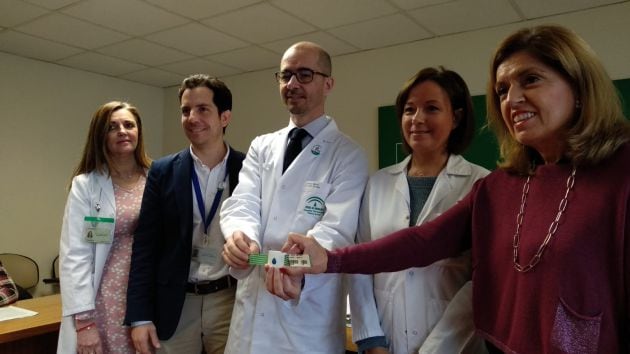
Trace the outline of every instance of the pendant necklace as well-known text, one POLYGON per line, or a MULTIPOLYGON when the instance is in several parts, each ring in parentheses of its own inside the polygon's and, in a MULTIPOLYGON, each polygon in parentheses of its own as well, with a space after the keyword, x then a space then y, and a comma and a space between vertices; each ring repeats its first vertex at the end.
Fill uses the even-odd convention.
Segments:
POLYGON ((525 273, 534 268, 539 262, 545 250, 551 239, 557 230, 559 222, 568 204, 568 196, 571 190, 573 189, 575 181, 576 168, 574 165, 573 169, 566 182, 566 191, 564 196, 560 202, 556 216, 554 220, 550 225, 546 236, 536 253, 529 262, 529 263, 523 266, 519 262, 518 257, 520 238, 520 233, 525 211, 526 202, 529 191, 531 176, 528 176, 524 184, 523 188, 520 208, 516 222, 516 230, 513 239, 513 261, 515 269, 519 272, 525 273))

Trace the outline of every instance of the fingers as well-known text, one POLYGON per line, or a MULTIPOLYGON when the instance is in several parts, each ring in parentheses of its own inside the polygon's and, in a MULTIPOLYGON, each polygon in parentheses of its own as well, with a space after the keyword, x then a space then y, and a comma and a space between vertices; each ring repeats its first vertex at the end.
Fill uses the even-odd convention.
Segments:
POLYGON ((302 254, 305 249, 304 245, 308 241, 309 237, 301 234, 290 232, 288 236, 287 242, 283 245, 282 252, 286 252, 291 249, 296 249, 302 254))
POLYGON ((77 333, 77 352, 80 354, 102 354, 102 350, 100 338, 97 327, 93 326, 89 328, 81 331, 77 333))
POLYGON ((301 278, 302 277, 306 274, 310 274, 311 272, 310 268, 304 267, 284 267, 286 268, 282 268, 284 273, 288 276, 293 277, 297 277, 301 278))
POLYGON ((154 348, 160 348, 159 339, 158 339, 155 327, 152 323, 142 325, 131 328, 131 335, 134 346, 137 352, 141 354, 151 354, 154 352, 154 348))
POLYGON ((312 274, 317 274, 325 272, 327 268, 328 255, 326 249, 321 246, 312 236, 306 236, 295 233, 289 233, 287 242, 285 245, 292 249, 298 248, 302 254, 307 254, 310 258, 311 266, 310 268, 294 267, 287 268, 289 275, 296 276, 307 273, 312 274))
POLYGON ((152 344, 154 348, 161 348, 161 347, 157 333, 155 328, 154 325, 151 329, 150 327, 149 336, 150 334, 151 344, 152 344))
POLYGON ((223 248, 222 256, 226 264, 238 269, 244 269, 249 266, 248 261, 249 255, 253 250, 257 250, 258 246, 246 235, 238 230, 231 235, 226 241, 223 248), (256 246, 252 246, 253 243, 256 246))
POLYGON ((257 243, 255 242, 251 242, 249 246, 249 249, 250 253, 248 254, 256 254, 260 253, 260 249, 257 243))
POLYGON ((283 273, 285 269, 283 268, 277 268, 266 265, 265 267, 266 275, 265 283, 268 291, 284 300, 289 300, 298 298, 301 292, 301 278, 297 277, 293 278, 288 275, 283 273))
POLYGON ((299 245, 293 244, 286 250, 284 250, 282 251, 288 254, 301 254, 302 252, 302 250, 297 246, 299 245))

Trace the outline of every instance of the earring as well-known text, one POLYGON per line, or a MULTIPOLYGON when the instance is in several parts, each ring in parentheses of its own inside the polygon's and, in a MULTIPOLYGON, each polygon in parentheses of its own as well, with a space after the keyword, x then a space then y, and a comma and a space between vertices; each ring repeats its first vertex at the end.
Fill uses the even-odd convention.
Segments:
POLYGON ((578 100, 576 100, 575 104, 575 108, 578 109, 582 108, 581 107, 581 102, 578 98, 578 100))

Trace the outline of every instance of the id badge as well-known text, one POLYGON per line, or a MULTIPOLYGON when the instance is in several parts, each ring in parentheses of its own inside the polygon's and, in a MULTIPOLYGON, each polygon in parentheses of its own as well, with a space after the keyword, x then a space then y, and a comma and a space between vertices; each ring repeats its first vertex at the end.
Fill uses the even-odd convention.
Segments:
POLYGON ((213 248, 199 247, 194 247, 192 251, 192 259, 198 262, 203 265, 211 266, 216 264, 218 259, 219 254, 217 250, 213 248))
POLYGON ((84 219, 84 231, 84 241, 92 243, 111 243, 113 240, 113 234, 115 223, 115 218, 109 218, 86 216, 84 219))

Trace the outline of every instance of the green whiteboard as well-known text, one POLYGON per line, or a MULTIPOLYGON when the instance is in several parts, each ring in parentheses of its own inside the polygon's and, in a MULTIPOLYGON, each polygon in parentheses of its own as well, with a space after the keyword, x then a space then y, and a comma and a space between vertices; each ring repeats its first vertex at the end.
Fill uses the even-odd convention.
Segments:
MULTIPOLYGON (((475 122, 476 134, 471 144, 466 151, 462 154, 467 160, 491 170, 495 169, 499 156, 497 143, 492 132, 485 127, 486 121, 486 116, 485 95, 472 96, 475 118, 475 122)), ((407 156, 402 147, 402 139, 397 118, 395 112, 395 106, 379 106, 378 114, 379 156, 379 169, 394 164, 403 160, 407 156)), ((630 118, 630 79, 614 80, 620 95, 625 116, 630 118)))

